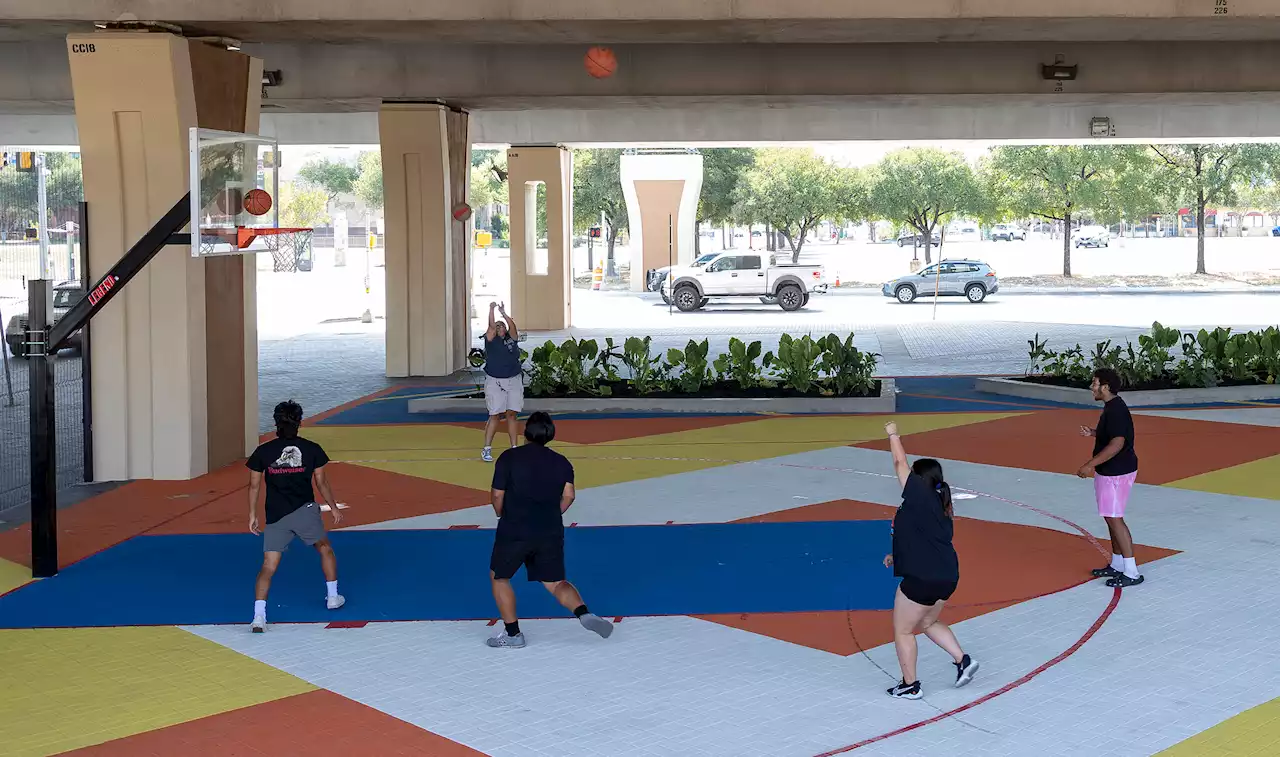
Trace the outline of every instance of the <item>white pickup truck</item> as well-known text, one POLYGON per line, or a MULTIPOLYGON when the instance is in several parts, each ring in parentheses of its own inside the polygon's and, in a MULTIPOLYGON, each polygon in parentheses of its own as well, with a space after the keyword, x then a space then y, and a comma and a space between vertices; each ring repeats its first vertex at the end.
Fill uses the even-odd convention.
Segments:
POLYGON ((723 297, 757 297, 769 304, 776 302, 784 311, 795 311, 807 305, 811 293, 825 293, 827 289, 824 268, 818 265, 775 264, 768 260, 767 254, 728 251, 701 265, 673 268, 662 285, 662 294, 673 301, 677 308, 686 312, 700 309, 712 299, 723 297))

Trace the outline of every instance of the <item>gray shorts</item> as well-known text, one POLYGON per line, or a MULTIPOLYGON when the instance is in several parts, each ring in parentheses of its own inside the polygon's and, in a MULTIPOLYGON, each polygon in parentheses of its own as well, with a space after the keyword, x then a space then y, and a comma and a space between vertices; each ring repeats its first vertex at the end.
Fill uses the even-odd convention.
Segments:
POLYGON ((263 530, 264 540, 264 552, 284 552, 295 536, 309 547, 327 537, 318 503, 310 503, 295 510, 274 523, 266 524, 263 530))

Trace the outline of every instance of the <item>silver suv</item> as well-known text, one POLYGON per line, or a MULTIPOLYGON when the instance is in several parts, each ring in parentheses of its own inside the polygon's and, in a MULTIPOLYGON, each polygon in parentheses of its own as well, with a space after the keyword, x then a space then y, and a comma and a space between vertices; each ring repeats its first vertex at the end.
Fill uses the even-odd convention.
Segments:
POLYGON ((973 303, 982 303, 988 295, 997 293, 999 288, 996 272, 988 265, 979 261, 963 260, 943 260, 918 272, 886 282, 881 289, 884 296, 897 299, 900 303, 907 304, 922 296, 932 296, 935 292, 940 296, 963 296, 973 303))

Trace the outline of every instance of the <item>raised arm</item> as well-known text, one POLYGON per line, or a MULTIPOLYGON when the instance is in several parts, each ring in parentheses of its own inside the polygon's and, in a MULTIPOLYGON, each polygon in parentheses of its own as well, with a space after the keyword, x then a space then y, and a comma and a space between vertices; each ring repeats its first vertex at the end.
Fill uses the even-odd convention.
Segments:
POLYGON ((495 313, 498 306, 496 302, 491 302, 489 308, 488 324, 485 336, 486 341, 490 341, 496 337, 496 323, 495 313))
POLYGON ((910 468, 902 442, 895 422, 890 422, 884 427, 889 440, 895 473, 901 486, 905 486, 910 474, 910 468))
POLYGON ((506 323, 508 333, 512 340, 519 341, 519 334, 517 326, 513 319, 505 310, 505 304, 501 302, 498 306, 499 313, 506 323))

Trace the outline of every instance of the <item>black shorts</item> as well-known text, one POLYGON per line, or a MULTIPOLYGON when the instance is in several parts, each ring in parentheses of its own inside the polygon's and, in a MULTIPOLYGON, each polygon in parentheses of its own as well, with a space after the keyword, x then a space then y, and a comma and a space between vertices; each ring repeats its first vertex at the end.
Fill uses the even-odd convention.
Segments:
POLYGON ((495 539, 490 566, 496 579, 509 579, 513 577, 521 565, 525 565, 528 580, 538 582, 556 582, 565 580, 564 540, 561 536, 532 540, 516 540, 504 538, 495 539))
POLYGON ((940 601, 948 600, 953 594, 957 587, 957 581, 945 582, 927 581, 910 577, 903 577, 899 587, 905 597, 914 603, 930 607, 940 601))

